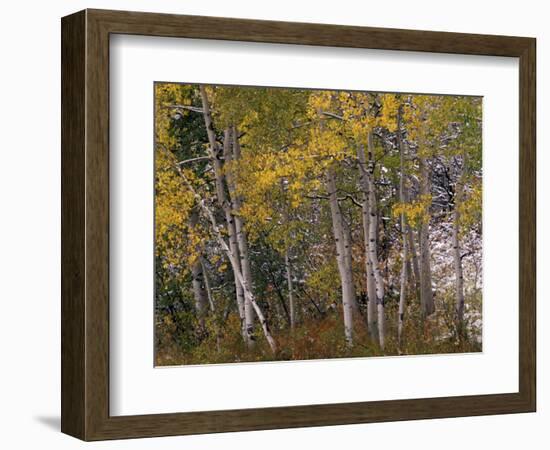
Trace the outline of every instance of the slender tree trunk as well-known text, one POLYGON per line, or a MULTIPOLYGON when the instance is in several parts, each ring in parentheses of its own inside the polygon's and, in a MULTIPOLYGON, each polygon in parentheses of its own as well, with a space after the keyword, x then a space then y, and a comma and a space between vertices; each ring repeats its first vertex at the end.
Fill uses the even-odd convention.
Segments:
POLYGON ((402 340, 402 336, 405 316, 406 302, 406 290, 408 270, 407 269, 407 264, 405 258, 407 258, 407 247, 406 242, 404 242, 403 251, 403 258, 404 258, 401 271, 400 280, 400 297, 398 313, 398 343, 401 344, 402 340))
MULTIPOLYGON (((205 318, 207 311, 208 302, 203 270, 200 260, 200 256, 195 259, 195 261, 191 266, 192 282, 192 287, 195 300, 195 308, 199 326, 199 334, 203 335, 206 330, 205 323, 205 318)), ((199 217, 196 209, 193 209, 190 216, 189 221, 190 227, 194 227, 197 225, 199 217)))
POLYGON ((463 333, 464 305, 463 269, 462 265, 461 250, 459 235, 460 229, 460 216, 459 205, 462 200, 463 186, 464 167, 462 167, 457 177, 457 181, 455 191, 455 197, 453 211, 453 227, 452 231, 453 247, 453 254, 456 282, 455 280, 456 296, 455 306, 456 314, 456 326, 459 339, 461 338, 463 333))
MULTIPOLYGON (((248 243, 246 234, 241 218, 236 218, 237 241, 239 249, 241 268, 246 285, 243 289, 247 289, 252 292, 254 289, 252 279, 248 243)), ((250 299, 245 296, 245 303, 244 307, 245 317, 245 327, 249 344, 252 345, 255 339, 254 330, 254 309, 250 299)))
MULTIPOLYGON (((406 234, 407 232, 408 251, 410 255, 410 259, 412 268, 412 273, 414 276, 414 283, 413 283, 417 297, 418 298, 420 294, 419 286, 421 278, 420 273, 418 257, 417 253, 416 248, 415 238, 411 226, 407 222, 406 234)), ((408 200, 408 196, 406 192, 407 198, 408 200)))
MULTIPOLYGON (((405 228, 407 244, 408 248, 409 260, 411 267, 408 268, 408 274, 414 278, 412 281, 417 298, 420 298, 420 282, 421 278, 417 251, 416 248, 416 241, 413 230, 407 220, 405 228)), ((404 185, 403 188, 403 198, 402 202, 406 203, 410 201, 410 196, 409 191, 405 183, 408 177, 403 180, 404 185)), ((401 145, 403 148, 403 153, 407 147, 408 148, 407 144, 401 140, 401 145)))
MULTIPOLYGON (((235 225, 242 273, 250 291, 254 291, 251 268, 248 240, 243 220, 239 212, 241 205, 240 198, 236 192, 236 182, 230 171, 227 171, 228 182, 231 179, 230 185, 232 186, 232 202, 235 213, 235 225)), ((247 301, 245 296, 244 314, 245 312, 245 328, 249 345, 252 345, 255 339, 254 330, 254 313, 253 306, 250 301, 247 301)), ((224 153, 230 156, 230 161, 240 159, 240 148, 237 131, 235 127, 231 127, 230 131, 227 135, 231 137, 226 148, 224 144, 224 153), (232 147, 228 144, 232 142, 232 147)))
POLYGON ((385 343, 385 315, 384 282, 380 271, 377 248, 377 226, 378 222, 377 211, 377 203, 374 180, 374 155, 373 157, 374 148, 373 135, 369 132, 368 143, 368 152, 369 156, 367 172, 367 178, 369 186, 369 210, 370 214, 369 227, 369 256, 372 264, 376 286, 376 298, 378 326, 379 344, 382 349, 384 349, 385 343))
POLYGON ((362 194, 362 200, 361 204, 362 210, 362 218, 364 246, 364 252, 367 292, 367 317, 368 327, 371 339, 378 340, 377 320, 376 309, 376 285, 372 261, 370 258, 370 217, 369 196, 368 165, 363 144, 357 147, 357 152, 359 164, 360 180, 360 186, 362 194))
POLYGON ((211 288, 204 258, 201 257, 200 260, 201 267, 204 275, 204 281, 205 289, 207 294, 208 302, 210 309, 211 312, 214 313, 216 309, 216 308, 211 288))
MULTIPOLYGON (((211 159, 214 170, 217 200, 225 215, 227 230, 229 238, 229 246, 232 253, 239 259, 235 225, 231 209, 230 201, 227 197, 225 190, 223 172, 223 168, 221 160, 221 151, 216 139, 215 133, 213 128, 210 107, 206 91, 204 86, 200 86, 200 90, 203 106, 203 115, 210 147, 208 153, 211 159)), ((241 321, 244 321, 244 297, 242 287, 235 276, 236 296, 241 321)), ((227 129, 223 135, 227 135, 227 129)))
POLYGON ((295 330, 296 320, 296 312, 292 275, 292 271, 291 267, 289 254, 288 249, 285 253, 285 264, 287 283, 289 304, 290 326, 291 330, 295 330))
POLYGON ((432 287, 431 268, 431 253, 429 239, 430 216, 429 212, 431 203, 430 170, 425 156, 420 156, 420 162, 421 182, 420 193, 423 198, 422 200, 426 202, 426 217, 424 218, 420 227, 420 290, 422 311, 424 317, 431 315, 435 310, 432 287))
MULTIPOLYGON (((204 283, 207 295, 211 313, 214 316, 216 312, 216 308, 208 276, 207 267, 203 258, 201 256, 200 262, 204 277, 204 283)), ((216 320, 216 347, 217 353, 221 353, 221 329, 218 320, 216 320)))
MULTIPOLYGON (((257 303, 253 292, 249 289, 244 277, 240 269, 238 260, 234 257, 222 236, 220 231, 216 224, 215 232, 217 236, 217 239, 229 259, 233 269, 236 272, 238 279, 242 286, 245 298, 245 300, 249 301, 258 318, 267 341, 274 354, 277 350, 276 342, 272 336, 266 319, 261 309, 257 303)), ((215 224, 215 219, 213 213, 207 209, 213 228, 215 224)), ((202 205, 206 207, 203 201, 202 205)))
MULTIPOLYGON (((230 250, 240 261, 239 247, 238 247, 236 223, 233 212, 236 209, 233 201, 234 185, 232 181, 231 173, 228 173, 226 177, 229 193, 229 198, 227 198, 223 184, 223 168, 219 162, 219 158, 215 158, 218 162, 214 164, 214 169, 216 180, 217 195, 224 211, 227 226, 230 250)), ((247 332, 245 316, 245 300, 243 288, 234 273, 234 278, 236 290, 236 297, 241 325, 242 334, 245 341, 249 346, 249 340, 247 332)), ((231 161, 231 156, 227 149, 230 144, 230 128, 224 131, 224 157, 226 161, 231 161)), ((214 141, 215 146, 217 146, 216 142, 214 141)))
MULTIPOLYGON (((290 315, 282 293, 275 276, 269 267, 267 270, 271 281, 276 293, 279 300, 279 303, 276 302, 277 308, 278 318, 283 317, 286 321, 290 327, 290 315), (281 314, 281 308, 283 313, 285 314, 281 314)), ((283 328, 280 325, 279 328, 283 328)))
MULTIPOLYGON (((398 312, 398 344, 401 345, 406 303, 408 268, 408 256, 407 223, 405 213, 401 212, 401 219, 402 247, 402 264, 400 284, 400 296, 398 312)), ((401 132, 401 105, 398 110, 397 121, 397 139, 400 155, 400 172, 399 191, 401 204, 406 202, 405 187, 405 162, 404 147, 401 132)))
POLYGON ((346 262, 346 252, 344 242, 344 227, 340 207, 338 203, 334 167, 329 167, 327 174, 327 187, 332 220, 334 237, 335 239, 337 263, 341 281, 344 323, 344 327, 346 342, 350 348, 353 344, 353 309, 352 305, 355 295, 351 270, 346 262))
MULTIPOLYGON (((240 283, 243 292, 244 304, 242 307, 244 322, 244 338, 248 347, 253 346, 254 336, 254 314, 253 312, 254 308, 251 303, 250 296, 245 294, 247 290, 252 292, 251 272, 249 262, 248 249, 241 219, 236 220, 232 210, 233 204, 233 200, 226 195, 224 183, 224 175, 221 157, 221 151, 214 132, 209 102, 205 88, 201 84, 200 91, 203 107, 203 115, 204 119, 210 146, 210 155, 212 159, 216 184, 216 189, 218 200, 225 214, 229 237, 230 244, 229 248, 233 257, 238 263, 238 268, 243 276, 243 283, 240 283), (240 265, 244 262, 247 265, 240 265)), ((227 155, 232 152, 231 143, 232 130, 228 128, 224 133, 224 145, 223 152, 227 155)), ((234 189, 233 182, 228 180, 228 190, 232 184, 234 189)), ((239 303, 239 293, 237 289, 236 296, 239 303)))
MULTIPOLYGON (((293 281, 290 253, 288 242, 285 242, 285 268, 287 284, 289 308, 289 315, 290 327, 292 331, 295 329, 296 323, 296 308, 293 281)), ((288 201, 285 199, 283 210, 283 219, 285 226, 288 226, 289 220, 288 207, 289 209, 288 201)), ((284 179, 281 179, 281 190, 284 198, 285 194, 285 186, 284 179)))
POLYGON ((213 232, 222 250, 226 255, 238 280, 242 287, 244 295, 250 301, 262 328, 265 337, 273 353, 277 353, 277 345, 271 333, 266 319, 261 309, 257 303, 254 294, 248 287, 246 283, 240 267, 239 260, 231 250, 228 244, 223 237, 222 232, 217 222, 214 214, 206 204, 203 198, 197 192, 184 173, 178 165, 173 166, 189 189, 197 201, 200 207, 210 222, 212 227, 213 232))
MULTIPOLYGON (((352 254, 352 243, 350 226, 346 222, 342 216, 343 233, 344 253, 346 268, 349 273, 353 275, 352 254)), ((354 291, 350 299, 351 305, 352 308, 356 317, 360 317, 360 311, 356 296, 354 291)))
MULTIPOLYGON (((247 338, 245 324, 245 302, 244 291, 242 286, 238 279, 237 275, 234 272, 234 280, 236 295, 236 299, 241 326, 242 333, 244 341, 247 341, 247 338)), ((235 255, 237 259, 239 258, 238 253, 238 249, 236 236, 235 223, 228 224, 228 231, 229 243, 230 251, 235 255)))
POLYGON ((208 303, 204 282, 204 277, 202 268, 199 260, 197 259, 192 266, 192 283, 195 300, 195 308, 201 334, 205 332, 205 320, 208 303))

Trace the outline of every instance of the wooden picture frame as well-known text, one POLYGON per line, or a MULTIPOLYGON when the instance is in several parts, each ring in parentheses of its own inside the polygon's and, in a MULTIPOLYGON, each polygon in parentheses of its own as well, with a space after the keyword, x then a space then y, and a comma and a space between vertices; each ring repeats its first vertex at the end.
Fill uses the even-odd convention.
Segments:
POLYGON ((535 113, 536 41, 531 38, 280 22, 98 10, 87 10, 62 18, 62 409, 61 426, 64 433, 86 440, 129 438, 375 422, 527 412, 535 411, 536 405, 536 135, 535 113), (478 55, 519 57, 520 86, 519 193, 519 391, 515 393, 298 406, 236 410, 125 416, 109 416, 109 38, 110 34, 122 34, 308 45, 478 55))

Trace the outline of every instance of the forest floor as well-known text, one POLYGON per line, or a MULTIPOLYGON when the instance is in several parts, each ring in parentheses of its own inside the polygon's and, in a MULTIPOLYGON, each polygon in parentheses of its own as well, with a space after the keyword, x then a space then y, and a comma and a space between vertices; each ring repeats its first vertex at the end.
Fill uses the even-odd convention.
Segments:
MULTIPOLYGON (((182 351, 175 342, 169 343, 165 341, 156 347, 155 365, 159 366, 213 364, 244 362, 304 360, 342 358, 462 353, 482 352, 482 344, 474 338, 459 340, 451 336, 441 340, 441 318, 436 315, 426 320, 422 326, 414 326, 415 321, 405 322, 401 346, 397 340, 397 329, 392 320, 386 322, 386 340, 384 350, 370 336, 365 323, 361 319, 355 323, 354 342, 352 348, 346 347, 340 313, 332 313, 319 320, 313 320, 299 324, 293 332, 287 328, 280 330, 271 330, 279 349, 274 355, 258 329, 257 340, 253 348, 247 349, 237 327, 221 336, 217 336, 213 333, 202 340, 200 344, 189 351, 182 351)), ((389 318, 396 315, 390 313, 389 318)))

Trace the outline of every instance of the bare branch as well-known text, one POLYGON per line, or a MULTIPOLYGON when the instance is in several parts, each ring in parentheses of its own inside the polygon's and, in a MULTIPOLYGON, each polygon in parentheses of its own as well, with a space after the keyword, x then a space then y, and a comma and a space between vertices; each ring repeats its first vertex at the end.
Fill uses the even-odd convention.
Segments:
POLYGON ((196 162, 200 161, 204 161, 212 159, 208 156, 204 156, 202 157, 198 157, 185 160, 175 163, 179 166, 196 162))
POLYGON ((350 194, 346 194, 344 197, 340 197, 339 196, 338 201, 343 201, 348 199, 352 201, 352 203, 361 208, 363 206, 355 197, 350 194))
POLYGON ((330 197, 326 196, 311 194, 306 194, 305 197, 310 199, 319 200, 325 200, 330 199, 328 198, 330 197))
POLYGON ((333 113, 326 111, 320 111, 321 114, 331 118, 337 119, 343 121, 344 121, 344 118, 341 116, 334 113, 333 113))
POLYGON ((169 104, 171 105, 164 105, 161 107, 169 109, 186 110, 202 114, 204 112, 202 108, 197 107, 189 105, 173 104, 169 104))

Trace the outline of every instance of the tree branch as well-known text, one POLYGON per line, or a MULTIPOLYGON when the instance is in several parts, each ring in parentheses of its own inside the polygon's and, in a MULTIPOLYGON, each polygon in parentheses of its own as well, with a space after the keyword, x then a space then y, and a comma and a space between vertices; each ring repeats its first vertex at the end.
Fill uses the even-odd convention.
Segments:
POLYGON ((200 161, 204 161, 212 159, 208 156, 202 156, 204 157, 199 157, 193 158, 186 160, 181 161, 175 163, 179 166, 195 162, 200 161))
POLYGON ((338 201, 343 201, 347 199, 349 199, 353 202, 352 203, 361 208, 362 208, 363 205, 358 201, 350 194, 346 194, 344 197, 340 197, 339 196, 338 201))
POLYGON ((164 105, 161 107, 168 109, 173 109, 186 110, 202 114, 204 112, 202 108, 197 107, 188 105, 175 104, 172 104, 168 105, 164 105))
POLYGON ((331 118, 337 119, 343 121, 344 121, 344 118, 341 116, 334 113, 333 113, 326 111, 320 111, 320 114, 324 115, 331 118))
POLYGON ((311 194, 306 194, 305 197, 310 199, 319 200, 326 200, 330 197, 326 196, 311 194))

